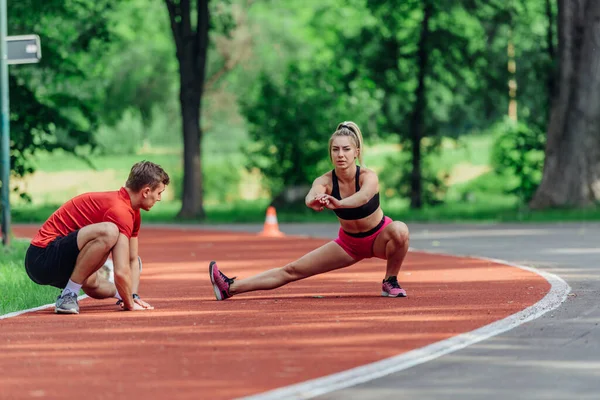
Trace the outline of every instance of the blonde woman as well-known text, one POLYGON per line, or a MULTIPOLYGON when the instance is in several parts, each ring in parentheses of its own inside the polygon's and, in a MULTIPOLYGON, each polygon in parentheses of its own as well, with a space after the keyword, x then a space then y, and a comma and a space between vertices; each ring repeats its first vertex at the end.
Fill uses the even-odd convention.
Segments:
POLYGON ((406 224, 392 220, 385 216, 380 206, 378 177, 374 171, 356 165, 356 159, 361 166, 364 152, 362 133, 354 122, 348 121, 339 124, 329 141, 329 153, 334 169, 315 179, 312 186, 305 199, 306 206, 316 211, 333 210, 340 222, 339 234, 336 239, 318 248, 298 259, 282 267, 272 269, 244 279, 229 278, 220 271, 215 260, 210 263, 209 272, 215 295, 220 301, 239 294, 259 290, 271 290, 301 279, 350 266, 363 259, 375 257, 387 260, 386 272, 382 284, 382 296, 391 297, 407 297, 406 291, 399 286, 397 276, 409 247, 409 232, 406 224))

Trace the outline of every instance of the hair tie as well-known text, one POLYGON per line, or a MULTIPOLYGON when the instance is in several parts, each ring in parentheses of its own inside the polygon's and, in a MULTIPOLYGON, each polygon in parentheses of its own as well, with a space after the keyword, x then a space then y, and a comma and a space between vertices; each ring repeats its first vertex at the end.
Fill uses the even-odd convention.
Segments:
POLYGON ((345 124, 341 124, 339 127, 341 130, 341 128, 345 128, 349 130, 353 133, 356 134, 356 133, 352 127, 349 127, 351 126, 345 124))

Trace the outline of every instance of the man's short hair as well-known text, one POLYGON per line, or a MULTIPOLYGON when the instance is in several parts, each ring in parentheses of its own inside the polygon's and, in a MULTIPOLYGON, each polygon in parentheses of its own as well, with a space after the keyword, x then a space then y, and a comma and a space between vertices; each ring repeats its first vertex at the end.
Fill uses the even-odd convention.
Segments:
POLYGON ((168 174, 164 171, 160 165, 147 161, 142 161, 133 165, 125 186, 136 192, 141 191, 145 186, 149 186, 151 190, 154 190, 162 183, 167 186, 170 182, 168 174))

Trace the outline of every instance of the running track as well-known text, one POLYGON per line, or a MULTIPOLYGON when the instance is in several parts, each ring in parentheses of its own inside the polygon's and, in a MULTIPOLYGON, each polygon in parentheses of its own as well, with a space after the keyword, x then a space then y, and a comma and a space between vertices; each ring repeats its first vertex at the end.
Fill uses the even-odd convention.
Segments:
MULTIPOLYGON (((384 260, 367 260, 349 268, 294 283, 274 291, 245 294, 223 302, 215 302, 207 272, 208 261, 216 259, 225 273, 242 277, 284 264, 327 242, 323 239, 292 237, 268 239, 247 233, 145 227, 140 238, 140 253, 144 261, 141 296, 157 308, 153 311, 119 312, 113 301, 82 300, 80 316, 57 316, 52 308, 0 320, 0 399, 12 399, 85 397, 89 399, 119 398, 140 399, 228 399, 247 396, 332 374, 401 354, 484 326, 521 311, 542 299, 550 289, 550 283, 533 272, 485 260, 410 252, 399 279, 410 295, 405 299, 379 298, 384 260)), ((30 237, 36 229, 18 226, 14 232, 19 236, 30 237)))

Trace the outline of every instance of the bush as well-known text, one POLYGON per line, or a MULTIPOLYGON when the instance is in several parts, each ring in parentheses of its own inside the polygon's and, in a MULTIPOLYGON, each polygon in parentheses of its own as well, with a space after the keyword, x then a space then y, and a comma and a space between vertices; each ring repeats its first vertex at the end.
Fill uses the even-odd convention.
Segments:
POLYGON ((131 108, 123 113, 122 117, 114 126, 104 125, 100 126, 95 135, 95 139, 98 145, 97 149, 101 155, 125 155, 136 154, 145 147, 161 147, 182 148, 182 138, 179 118, 175 118, 167 112, 154 112, 152 118, 145 125, 139 110, 131 108))
POLYGON ((106 126, 101 126, 95 134, 95 138, 98 144, 98 149, 101 154, 124 155, 135 154, 140 146, 142 141, 143 125, 139 113, 132 109, 125 111, 122 118, 114 127, 106 126))
POLYGON ((494 127, 496 139, 493 145, 491 159, 492 166, 497 173, 507 179, 516 178, 517 183, 508 187, 507 193, 516 194, 522 203, 527 203, 533 196, 541 180, 545 153, 545 134, 536 128, 532 128, 522 123, 514 123, 509 120, 494 127))
MULTIPOLYGON (((411 160, 410 147, 408 146, 399 153, 387 158, 384 169, 386 173, 380 175, 383 194, 385 198, 390 199, 395 197, 410 198, 411 192, 411 183, 412 165, 411 160)), ((429 144, 422 143, 421 173, 422 197, 423 205, 437 205, 443 203, 447 190, 447 186, 446 182, 449 176, 447 172, 436 169, 432 161, 432 157, 439 149, 439 143, 433 141, 429 144)))
MULTIPOLYGON (((225 163, 219 163, 213 162, 203 164, 203 189, 205 202, 225 203, 240 199, 238 187, 241 179, 239 170, 231 167, 225 163)), ((171 175, 173 189, 175 198, 181 199, 183 190, 183 169, 176 169, 171 175)))
POLYGON ((338 123, 344 120, 354 119, 363 130, 363 135, 367 137, 368 118, 378 109, 381 95, 370 85, 352 81, 346 85, 341 78, 341 72, 330 65, 312 65, 308 68, 302 68, 294 63, 288 67, 283 84, 264 74, 257 82, 257 96, 240 100, 242 113, 247 118, 249 137, 253 142, 244 149, 248 161, 246 167, 249 171, 254 170, 260 171, 266 189, 280 207, 289 200, 302 202, 302 198, 290 194, 305 190, 305 185, 310 185, 315 178, 330 168, 327 143, 338 123))

